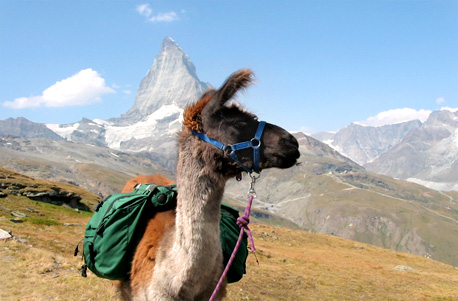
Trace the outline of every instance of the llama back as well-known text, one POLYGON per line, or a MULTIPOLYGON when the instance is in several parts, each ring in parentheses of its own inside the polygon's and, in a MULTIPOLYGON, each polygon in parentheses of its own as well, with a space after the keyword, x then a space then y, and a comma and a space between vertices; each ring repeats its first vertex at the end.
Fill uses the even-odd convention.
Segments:
POLYGON ((124 193, 128 192, 132 192, 134 188, 137 184, 154 184, 160 186, 167 186, 175 183, 174 182, 174 181, 161 174, 155 174, 153 175, 139 175, 131 180, 127 181, 121 192, 124 193))

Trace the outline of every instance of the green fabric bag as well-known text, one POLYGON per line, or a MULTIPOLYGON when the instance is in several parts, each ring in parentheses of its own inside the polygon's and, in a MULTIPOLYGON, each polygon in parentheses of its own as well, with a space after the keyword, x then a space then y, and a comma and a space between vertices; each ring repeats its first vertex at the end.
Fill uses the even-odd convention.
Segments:
MULTIPOLYGON (((153 213, 176 209, 177 185, 165 186, 159 186, 152 184, 136 185, 134 192, 113 194, 96 206, 94 214, 86 227, 83 248, 83 256, 87 267, 97 276, 113 280, 128 280, 132 262, 137 246, 141 239, 145 230, 147 221, 152 217, 153 213)), ((220 238, 223 251, 224 265, 226 265, 237 242, 240 230, 236 222, 239 215, 237 210, 225 204, 222 204, 220 225, 221 233, 220 238)), ((227 274, 228 283, 239 281, 245 273, 246 267, 246 259, 248 255, 246 234, 245 233, 233 263, 227 274)), ((86 274, 83 265, 83 276, 86 274)))
MULTIPOLYGON (((240 234, 241 228, 236 223, 239 213, 237 210, 228 205, 223 203, 221 207, 220 234, 220 238, 223 251, 224 267, 226 266, 234 249, 240 234)), ((240 245, 233 262, 227 274, 227 280, 229 284, 240 280, 246 272, 246 260, 248 255, 247 242, 247 236, 244 232, 240 245)))
POLYGON ((143 184, 136 187, 132 193, 119 193, 111 195, 104 201, 98 204, 94 214, 86 227, 83 248, 83 257, 88 268, 95 274, 100 277, 115 280, 128 280, 133 258, 138 244, 141 239, 145 229, 147 221, 153 212, 172 210, 176 207, 176 200, 177 190, 175 185, 166 187, 149 184, 143 184))

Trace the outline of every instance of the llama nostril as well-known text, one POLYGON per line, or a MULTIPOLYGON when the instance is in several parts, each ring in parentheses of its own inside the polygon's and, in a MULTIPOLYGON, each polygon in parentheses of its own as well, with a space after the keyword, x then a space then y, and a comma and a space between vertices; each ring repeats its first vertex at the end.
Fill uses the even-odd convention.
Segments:
POLYGON ((288 146, 286 147, 297 148, 295 149, 299 148, 299 144, 297 140, 294 136, 290 135, 281 140, 281 142, 282 144, 288 146))

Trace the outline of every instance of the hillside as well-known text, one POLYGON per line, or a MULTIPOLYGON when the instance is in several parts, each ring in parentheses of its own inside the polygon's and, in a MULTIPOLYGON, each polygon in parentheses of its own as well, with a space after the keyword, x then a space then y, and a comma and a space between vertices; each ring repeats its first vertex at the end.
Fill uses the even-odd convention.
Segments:
MULTIPOLYGON (((161 173, 167 175, 171 174, 156 164, 157 160, 150 154, 144 153, 129 153, 89 144, 75 143, 70 141, 60 140, 60 141, 41 138, 25 138, 10 136, 2 136, 0 140, 0 166, 23 173, 33 177, 60 182, 72 183, 92 192, 98 194, 108 195, 120 191, 126 182, 139 174, 148 174, 161 173)), ((170 166, 168 170, 174 170, 170 166)))
MULTIPOLYGON (((90 211, 90 209, 102 198, 77 186, 67 183, 59 183, 37 179, 0 167, 0 197, 19 197, 23 196, 33 201, 39 201, 44 203, 48 203, 56 205, 61 205, 78 210, 90 211)), ((5 210, 5 206, 0 209, 5 210)))
MULTIPOLYGON (((265 170, 256 184, 258 198, 254 201, 254 206, 282 216, 292 221, 302 229, 308 231, 333 235, 386 248, 430 257, 436 260, 453 265, 458 267, 458 254, 455 249, 458 244, 458 200, 454 192, 439 192, 420 185, 372 173, 334 151, 328 146, 310 137, 304 135, 299 137, 301 156, 301 165, 285 170, 265 170)), ((226 197, 235 202, 244 203, 246 198, 243 193, 248 189, 246 182, 233 181, 228 184, 226 197)))
MULTIPOLYGON (((275 227, 253 222, 251 226, 255 241, 259 266, 252 254, 248 257, 247 274, 240 282, 230 285, 227 300, 265 300, 362 299, 382 300, 419 299, 458 299, 458 269, 427 258, 381 248, 332 236, 275 227)), ((12 232, 15 238, 0 242, 0 271, 2 278, 0 285, 0 300, 43 300, 56 299, 79 300, 107 300, 115 298, 115 293, 110 281, 98 278, 89 272, 88 278, 81 277, 79 271, 82 261, 80 257, 73 257, 74 248, 84 235, 84 227, 92 214, 64 206, 50 204, 11 194, 4 190, 0 202, 0 228, 12 232), (12 211, 24 212, 27 217, 15 217, 11 215, 12 211)), ((89 193, 81 195, 81 202, 90 208, 97 197, 89 193)), ((35 185, 32 178, 26 178, 30 184, 35 185)), ((65 184, 55 183, 60 187, 65 184)))

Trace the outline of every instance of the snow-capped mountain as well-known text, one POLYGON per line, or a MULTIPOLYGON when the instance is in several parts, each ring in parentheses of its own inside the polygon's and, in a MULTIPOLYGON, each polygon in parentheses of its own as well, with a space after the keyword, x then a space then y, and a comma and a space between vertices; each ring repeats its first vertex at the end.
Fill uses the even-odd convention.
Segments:
POLYGON ((149 119, 151 114, 155 113, 157 115, 153 119, 157 120, 161 114, 156 111, 161 110, 168 117, 178 112, 191 102, 196 100, 196 96, 198 96, 205 90, 211 86, 199 80, 194 66, 189 57, 172 38, 167 37, 162 41, 161 51, 155 58, 153 64, 141 82, 136 96, 134 106, 119 118, 113 119, 116 124, 125 125, 129 125, 149 119), (162 109, 165 105, 166 108, 162 109))
POLYGON ((372 161, 390 149, 401 141, 407 133, 421 126, 419 119, 406 122, 375 127, 373 126, 366 126, 356 123, 352 123, 336 133, 319 133, 312 136, 328 144, 343 155, 348 157, 359 164, 362 165, 372 161))
POLYGON ((176 149, 174 136, 181 128, 182 113, 185 106, 198 98, 203 91, 207 89, 210 85, 199 80, 196 73, 196 68, 188 56, 173 39, 167 37, 163 40, 160 53, 156 56, 152 66, 142 80, 138 89, 133 107, 120 117, 107 120, 96 119, 92 120, 84 119, 77 123, 64 125, 54 124, 48 124, 47 127, 60 136, 70 141, 88 143, 101 146, 107 146, 114 149, 133 151, 145 151, 155 153, 174 154, 176 149))
POLYGON ((420 127, 409 132, 401 142, 372 162, 365 165, 366 168, 374 172, 388 175, 404 179, 424 185, 428 187, 440 190, 458 190, 458 110, 453 112, 449 110, 439 110, 431 113, 428 119, 420 127))
POLYGON ((432 112, 427 120, 423 124, 418 120, 376 127, 370 126, 365 126, 353 123, 336 133, 317 133, 312 136, 329 145, 339 152, 373 172, 407 180, 421 184, 431 188, 442 190, 458 190, 458 110, 443 109, 432 112))

